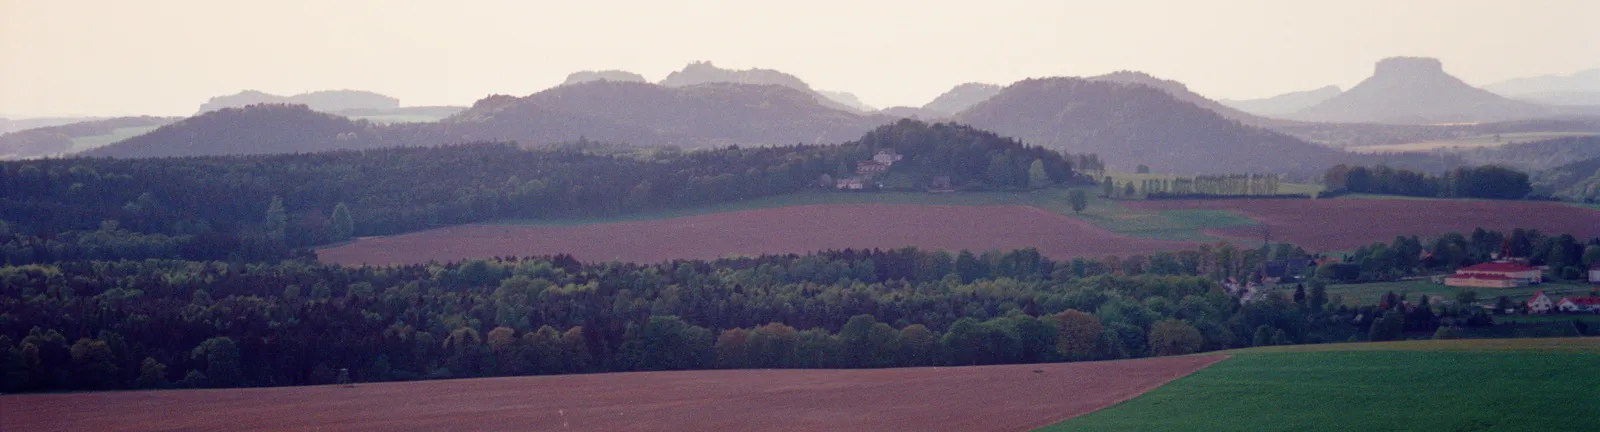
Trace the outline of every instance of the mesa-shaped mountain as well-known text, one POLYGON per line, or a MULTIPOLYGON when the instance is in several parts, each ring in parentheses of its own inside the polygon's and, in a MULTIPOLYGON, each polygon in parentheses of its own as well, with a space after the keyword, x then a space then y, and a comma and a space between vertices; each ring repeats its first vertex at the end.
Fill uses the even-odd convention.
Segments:
POLYGON ((942 94, 920 108, 923 112, 945 116, 952 116, 992 97, 999 93, 1004 87, 999 85, 980 83, 963 83, 942 94))
POLYGON ((137 133, 146 129, 171 123, 180 120, 179 118, 143 116, 139 117, 122 117, 92 120, 23 130, 0 135, 0 159, 17 159, 32 158, 65 154, 84 147, 97 147, 137 133))
POLYGON ((351 110, 392 110, 399 107, 399 99, 372 92, 355 90, 334 90, 305 93, 289 96, 280 96, 252 90, 247 90, 233 95, 213 97, 200 107, 198 113, 203 113, 224 108, 240 108, 251 105, 262 104, 299 104, 308 106, 312 110, 330 113, 351 110))
POLYGON ((569 85, 601 80, 623 82, 648 82, 644 77, 636 73, 619 70, 601 70, 599 71, 580 71, 569 74, 561 85, 569 85))
POLYGON ((1484 122, 1538 117, 1555 112, 1549 107, 1510 99, 1469 85, 1445 72, 1438 59, 1413 57, 1397 57, 1380 60, 1375 67, 1374 74, 1346 92, 1289 116, 1296 120, 1331 122, 1357 122, 1415 124, 1484 122))
POLYGON ((835 109, 857 112, 870 110, 860 110, 855 106, 865 106, 859 100, 842 102, 824 92, 817 91, 804 81, 793 75, 776 70, 757 68, 738 70, 721 68, 708 61, 700 61, 688 64, 682 70, 669 73, 659 84, 666 87, 674 88, 716 83, 748 84, 753 85, 775 85, 810 93, 823 105, 835 109))
POLYGON ((1097 153, 1115 169, 1128 170, 1141 163, 1159 172, 1185 174, 1258 172, 1310 175, 1323 169, 1340 152, 1272 131, 1244 125, 1193 103, 1177 99, 1171 93, 1148 85, 1076 78, 1027 79, 1008 86, 997 95, 957 115, 955 120, 1031 143, 1077 153, 1097 153))
POLYGON ((1483 86, 1484 89, 1509 98, 1553 105, 1600 105, 1600 69, 1590 69, 1567 75, 1549 75, 1512 79, 1483 86))
POLYGON ((1330 85, 1316 89, 1286 93, 1266 98, 1238 100, 1218 100, 1220 104, 1251 114, 1269 117, 1289 115, 1301 110, 1318 104, 1342 93, 1341 89, 1337 86, 1330 85))

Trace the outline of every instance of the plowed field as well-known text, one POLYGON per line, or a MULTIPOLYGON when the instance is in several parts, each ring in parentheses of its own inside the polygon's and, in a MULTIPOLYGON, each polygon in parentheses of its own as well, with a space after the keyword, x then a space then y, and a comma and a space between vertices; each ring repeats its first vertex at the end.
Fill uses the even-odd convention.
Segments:
POLYGON ((571 254, 584 261, 656 262, 671 259, 710 259, 733 255, 804 253, 830 249, 918 247, 924 249, 962 250, 1006 250, 1033 247, 1052 258, 1122 256, 1188 248, 1192 243, 1135 238, 1113 233, 1083 221, 1027 206, 953 206, 864 204, 797 206, 739 211, 648 221, 570 226, 464 225, 380 238, 368 238, 317 252, 324 261, 342 264, 406 264, 504 256, 571 254))
MULTIPOLYGON (((1231 210, 1262 223, 1269 228, 1272 240, 1291 243, 1315 251, 1334 251, 1349 250, 1377 241, 1388 242, 1398 235, 1430 236, 1451 232, 1469 233, 1477 227, 1505 232, 1515 228, 1533 228, 1547 234, 1572 234, 1583 238, 1600 236, 1600 211, 1549 202, 1407 199, 1238 200, 1188 200, 1124 202, 1127 207, 1151 210, 1203 209, 1216 210, 1231 210)), ((1206 230, 1208 234, 1245 239, 1262 239, 1262 228, 1257 225, 1206 230)))
POLYGON ((283 388, 0 396, 0 431, 167 431, 178 430, 277 431, 443 431, 517 430, 536 431, 1025 431, 1102 408, 1133 397, 1225 358, 1221 356, 1191 356, 1108 362, 971 367, 862 370, 756 370, 632 373, 484 379, 283 388))

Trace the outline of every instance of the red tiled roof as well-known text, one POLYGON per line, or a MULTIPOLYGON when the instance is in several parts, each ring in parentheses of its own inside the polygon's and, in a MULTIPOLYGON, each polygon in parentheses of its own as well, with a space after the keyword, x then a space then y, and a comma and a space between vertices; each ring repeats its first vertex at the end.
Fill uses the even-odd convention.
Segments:
POLYGON ((1461 279, 1495 280, 1511 280, 1511 278, 1503 275, 1495 274, 1458 274, 1447 276, 1446 279, 1452 279, 1450 278, 1461 279))
POLYGON ((1574 304, 1588 306, 1600 306, 1600 297, 1589 297, 1572 297, 1562 299, 1573 302, 1574 304))
POLYGON ((1475 271, 1482 272, 1522 272, 1538 270, 1534 268, 1510 263, 1483 263, 1463 268, 1458 271, 1467 272, 1475 271))

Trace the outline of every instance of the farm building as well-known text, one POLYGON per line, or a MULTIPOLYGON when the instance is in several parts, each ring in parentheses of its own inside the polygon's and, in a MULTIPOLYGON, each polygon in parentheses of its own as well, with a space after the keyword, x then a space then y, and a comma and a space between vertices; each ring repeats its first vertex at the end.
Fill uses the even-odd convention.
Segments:
POLYGON ((1453 275, 1444 278, 1444 284, 1449 286, 1489 288, 1504 288, 1541 283, 1542 275, 1539 269, 1509 262, 1493 262, 1474 265, 1460 269, 1453 275))
POLYGON ((1527 309, 1530 314, 1543 314, 1548 313, 1553 309, 1554 305, 1552 301, 1542 290, 1535 293, 1531 299, 1527 303, 1527 309))
POLYGON ((873 156, 872 161, 886 166, 891 166, 895 163, 903 159, 903 155, 898 154, 892 149, 881 149, 873 156))
POLYGON ((1559 312, 1580 313, 1586 312, 1595 313, 1600 313, 1600 297, 1566 297, 1557 302, 1555 307, 1559 312))

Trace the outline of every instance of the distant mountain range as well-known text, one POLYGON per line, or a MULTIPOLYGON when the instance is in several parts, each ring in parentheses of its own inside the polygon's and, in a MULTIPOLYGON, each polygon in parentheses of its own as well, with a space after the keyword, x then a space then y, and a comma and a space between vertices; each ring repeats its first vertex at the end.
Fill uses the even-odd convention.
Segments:
POLYGON ((310 92, 291 96, 279 96, 252 90, 248 90, 232 95, 213 97, 199 108, 198 114, 225 108, 237 108, 257 104, 303 104, 313 110, 325 112, 334 112, 350 110, 390 110, 399 108, 399 99, 371 92, 354 90, 337 90, 310 92))
POLYGON ((1034 144, 1080 153, 1098 153, 1113 169, 1130 170, 1141 163, 1156 171, 1182 174, 1240 172, 1311 174, 1340 152, 1269 130, 1248 126, 1191 102, 1180 100, 1165 90, 1140 83, 1106 79, 1048 78, 1024 80, 1007 87, 995 96, 956 115, 955 120, 1034 144))
POLYGON ((1553 105, 1600 105, 1600 69, 1590 69, 1567 75, 1548 75, 1513 79, 1482 86, 1487 90, 1510 98, 1553 105))
POLYGON ((1259 99, 1235 100, 1219 100, 1218 102, 1232 108, 1259 116, 1274 117, 1286 116, 1301 110, 1321 103, 1342 93, 1341 88, 1330 85, 1318 89, 1287 93, 1271 97, 1259 99))
POLYGON ((684 87, 704 84, 719 83, 766 85, 776 85, 813 94, 824 105, 830 108, 858 112, 872 110, 852 94, 840 92, 828 92, 818 91, 796 76, 776 70, 756 68, 741 70, 726 69, 720 68, 708 61, 688 63, 682 70, 672 72, 658 84, 667 87, 684 87))
POLYGON ((1325 122, 1421 124, 1444 123, 1470 123, 1531 118, 1553 114, 1557 111, 1547 106, 1507 98, 1469 85, 1445 72, 1438 59, 1414 57, 1385 58, 1377 63, 1373 75, 1345 92, 1290 115, 1290 119, 1325 122))
POLYGON ((265 104, 209 112, 85 154, 90 156, 149 157, 230 154, 284 153, 397 146, 426 146, 478 141, 516 141, 529 145, 550 144, 584 139, 654 146, 705 147, 731 145, 783 145, 845 142, 894 119, 888 116, 856 113, 823 106, 814 94, 778 85, 713 83, 674 88, 635 82, 594 81, 560 86, 524 97, 491 96, 443 121, 424 123, 379 124, 314 111, 303 105, 265 104))

